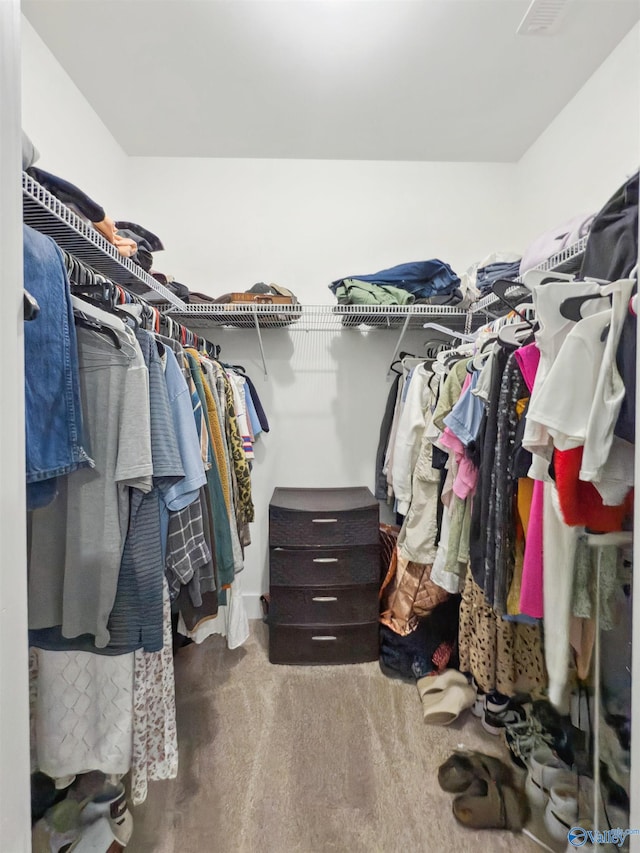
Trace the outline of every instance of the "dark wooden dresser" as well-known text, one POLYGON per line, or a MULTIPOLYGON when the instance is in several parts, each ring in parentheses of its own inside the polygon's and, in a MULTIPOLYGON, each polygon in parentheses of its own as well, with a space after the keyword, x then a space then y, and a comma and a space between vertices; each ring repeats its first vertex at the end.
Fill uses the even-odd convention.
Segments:
POLYGON ((275 488, 269 509, 270 581, 269 632, 269 658, 273 664, 345 664, 369 661, 378 659, 378 589, 380 570, 379 541, 379 504, 367 487, 322 489, 275 488))

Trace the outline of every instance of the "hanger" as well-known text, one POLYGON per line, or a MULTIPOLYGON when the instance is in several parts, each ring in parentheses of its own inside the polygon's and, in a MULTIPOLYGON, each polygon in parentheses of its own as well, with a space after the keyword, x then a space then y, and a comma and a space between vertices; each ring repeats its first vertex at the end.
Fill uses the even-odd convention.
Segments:
POLYGON ((533 342, 535 327, 527 321, 522 323, 513 323, 503 327, 498 333, 498 342, 507 349, 514 350, 533 342))
POLYGON ((522 300, 523 294, 523 290, 525 298, 532 299, 531 293, 525 288, 520 287, 511 280, 503 279, 498 279, 493 285, 492 290, 501 302, 514 312, 528 325, 533 329, 533 326, 525 315, 518 309, 527 304, 522 300), (507 291, 515 289, 514 287, 520 291, 517 295, 518 299, 514 302, 507 298, 507 291))
POLYGON ((117 349, 122 349, 122 345, 117 332, 112 326, 105 325, 94 319, 89 317, 78 311, 74 310, 74 316, 76 324, 105 335, 111 339, 117 349))
POLYGON ((538 287, 550 283, 562 281, 574 281, 576 277, 572 274, 537 270, 536 268, 528 271, 522 276, 522 280, 526 288, 531 291, 535 290, 538 287))
POLYGON ((440 354, 438 353, 451 350, 452 346, 450 342, 434 338, 430 338, 424 342, 423 346, 427 351, 427 358, 433 361, 440 354))
POLYGON ((607 299, 611 304, 611 297, 605 294, 591 294, 591 295, 568 297, 561 302, 559 308, 560 314, 566 319, 577 322, 583 319, 581 310, 584 303, 598 299, 607 299))
POLYGON ((36 299, 25 289, 23 289, 23 321, 31 321, 37 318, 40 311, 40 307, 36 299))

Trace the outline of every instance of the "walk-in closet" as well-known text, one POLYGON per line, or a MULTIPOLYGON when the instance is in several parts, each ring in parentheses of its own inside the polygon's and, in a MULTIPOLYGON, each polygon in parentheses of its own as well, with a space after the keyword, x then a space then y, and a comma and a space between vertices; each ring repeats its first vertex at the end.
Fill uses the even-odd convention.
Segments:
POLYGON ((0 277, 4 299, 0 495, 0 852, 5 853, 424 853, 640 850, 640 586, 636 583, 635 502, 640 129, 640 3, 627 0, 0 0, 0 277))

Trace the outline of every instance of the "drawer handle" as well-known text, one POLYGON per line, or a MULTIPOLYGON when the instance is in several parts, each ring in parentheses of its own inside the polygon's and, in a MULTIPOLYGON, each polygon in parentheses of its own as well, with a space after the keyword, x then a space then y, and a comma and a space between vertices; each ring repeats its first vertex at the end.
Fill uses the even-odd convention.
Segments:
POLYGON ((338 519, 336 518, 316 518, 311 520, 314 523, 337 523, 338 519))
POLYGON ((338 558, 330 558, 327 557, 323 558, 313 558, 313 562, 316 563, 336 563, 339 561, 338 558))
POLYGON ((337 597, 333 596, 317 596, 312 599, 315 602, 334 602, 338 600, 337 597))
POLYGON ((334 636, 313 636, 312 639, 314 641, 336 641, 338 637, 334 636))

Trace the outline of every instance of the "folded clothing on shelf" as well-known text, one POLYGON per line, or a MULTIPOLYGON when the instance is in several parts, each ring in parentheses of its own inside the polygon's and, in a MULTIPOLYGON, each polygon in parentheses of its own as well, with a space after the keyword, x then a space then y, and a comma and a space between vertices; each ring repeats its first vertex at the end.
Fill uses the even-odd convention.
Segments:
POLYGON ((199 304, 226 305, 230 306, 253 303, 260 304, 287 305, 299 305, 299 301, 293 292, 279 285, 272 283, 268 285, 261 282, 254 285, 249 290, 242 292, 231 292, 215 297, 203 293, 188 291, 183 297, 187 303, 199 304))
POLYGON ((79 215, 90 222, 97 223, 105 219, 105 212, 103 208, 76 186, 62 178, 34 166, 27 168, 27 173, 53 195, 79 215))
POLYGON ((364 283, 372 284, 382 287, 394 287, 407 292, 417 299, 430 297, 436 294, 448 294, 460 285, 460 279, 447 263, 437 259, 432 260, 405 263, 368 275, 357 275, 335 280, 329 287, 336 296, 340 287, 344 286, 346 282, 352 282, 357 281, 360 286, 364 283))
MULTIPOLYGON (((121 256, 131 259, 146 271, 150 271, 153 264, 152 252, 165 249, 159 238, 147 229, 135 223, 124 221, 116 222, 107 215, 103 207, 93 200, 82 190, 70 182, 30 164, 25 171, 36 181, 81 218, 93 224, 106 240, 115 246, 121 256)), ((37 152, 30 140, 23 133, 23 165, 35 162, 37 152)))
POLYGON ((491 292, 494 284, 500 279, 507 279, 512 280, 518 277, 520 269, 520 257, 511 261, 496 261, 478 268, 476 278, 476 286, 483 296, 491 292))
POLYGON ((527 271, 540 265, 556 254, 562 251, 588 234, 594 219, 593 214, 580 214, 546 231, 532 242, 525 251, 520 264, 519 275, 523 275, 527 271))
POLYGON ((382 285, 354 279, 345 279, 339 284, 334 292, 340 304, 347 305, 409 305, 415 303, 415 298, 412 293, 391 285, 382 285))

